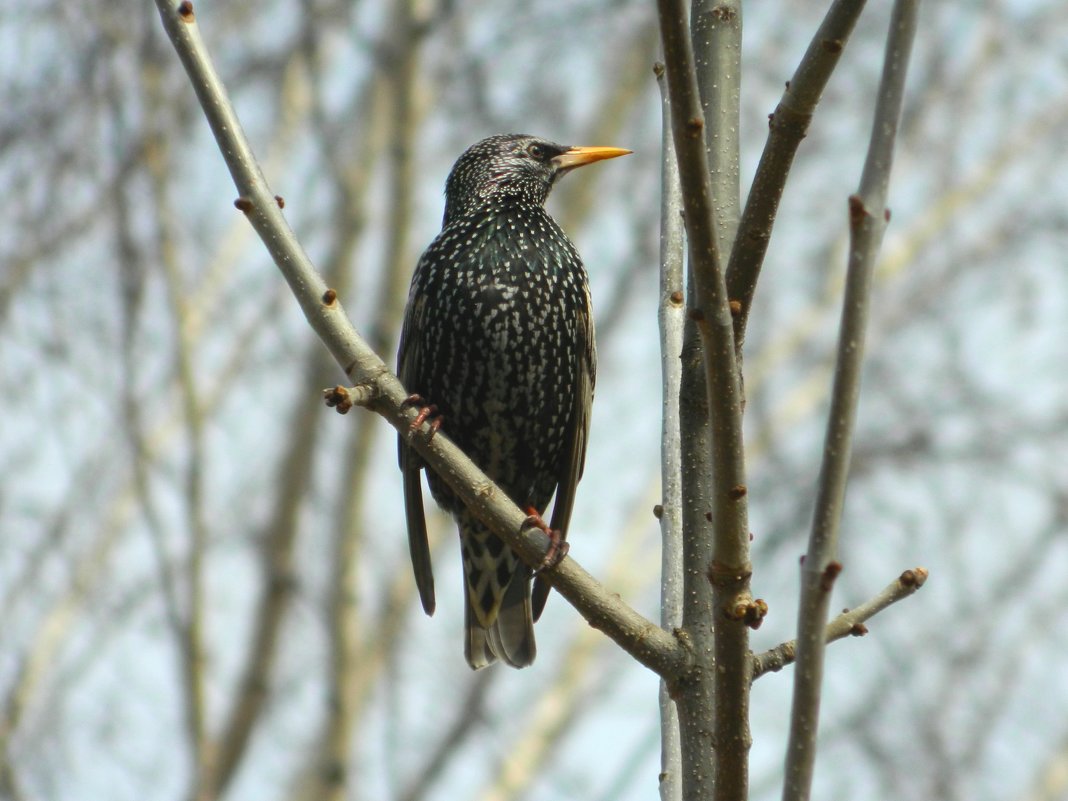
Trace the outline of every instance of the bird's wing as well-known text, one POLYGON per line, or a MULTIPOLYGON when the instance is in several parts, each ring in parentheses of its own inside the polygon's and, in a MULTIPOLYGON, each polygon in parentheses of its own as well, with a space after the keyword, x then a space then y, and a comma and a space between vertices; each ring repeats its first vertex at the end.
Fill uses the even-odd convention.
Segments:
MULTIPOLYGON (((575 393, 570 423, 562 458, 557 474, 558 482, 550 527, 561 532, 562 537, 566 539, 578 482, 582 477, 596 376, 596 358, 592 310, 587 291, 587 301, 578 321, 579 340, 574 379, 575 393)), ((543 611, 550 588, 540 576, 535 582, 533 593, 533 617, 536 621, 543 611)))
MULTIPOLYGON (((424 611, 429 615, 434 614, 436 602, 431 558, 426 526, 422 495, 421 474, 422 463, 418 455, 407 443, 403 435, 398 435, 398 459, 403 478, 403 487, 409 547, 415 579, 424 611)), ((398 353, 398 375, 407 390, 412 377, 419 374, 421 351, 414 332, 419 328, 424 304, 419 300, 410 300, 403 324, 398 353)))

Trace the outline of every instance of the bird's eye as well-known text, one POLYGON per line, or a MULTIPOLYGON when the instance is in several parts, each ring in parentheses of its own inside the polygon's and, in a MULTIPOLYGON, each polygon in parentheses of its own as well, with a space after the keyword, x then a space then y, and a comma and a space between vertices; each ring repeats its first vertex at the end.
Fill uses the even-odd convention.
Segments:
POLYGON ((533 158, 539 160, 543 159, 546 154, 545 148, 539 144, 533 143, 528 146, 527 151, 528 155, 533 158))

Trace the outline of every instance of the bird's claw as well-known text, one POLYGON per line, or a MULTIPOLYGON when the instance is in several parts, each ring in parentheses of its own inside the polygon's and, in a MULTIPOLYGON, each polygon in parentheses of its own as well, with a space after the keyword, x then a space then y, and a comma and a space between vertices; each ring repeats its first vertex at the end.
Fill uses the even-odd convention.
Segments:
POLYGON ((419 407, 418 413, 409 426, 410 435, 414 435, 425 422, 429 424, 429 432, 427 438, 428 442, 432 440, 434 436, 440 429, 444 418, 439 414, 437 406, 433 404, 427 404, 424 398, 418 394, 412 394, 402 402, 402 406, 415 406, 419 407))
POLYGON ((559 529, 552 529, 548 526, 534 507, 527 507, 527 517, 524 521, 523 528, 532 527, 543 531, 549 539, 549 546, 540 565, 533 571, 533 575, 537 575, 548 569, 554 568, 567 556, 570 547, 559 529))

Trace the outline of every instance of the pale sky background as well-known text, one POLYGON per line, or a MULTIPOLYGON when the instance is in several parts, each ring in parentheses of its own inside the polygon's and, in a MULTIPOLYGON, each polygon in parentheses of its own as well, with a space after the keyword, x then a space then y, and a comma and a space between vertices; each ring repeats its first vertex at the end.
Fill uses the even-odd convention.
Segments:
MULTIPOLYGON (((204 421, 201 474, 208 545, 204 563, 208 731, 218 732, 231 705, 263 585, 259 549, 280 488, 278 459, 291 445, 293 409, 341 377, 334 367, 308 368, 318 344, 260 245, 232 205, 234 191, 152 4, 17 2, 0 17, 0 613, 0 776, 12 769, 24 799, 185 799, 190 779, 181 672, 159 570, 186 571, 190 544, 189 441, 176 374, 175 306, 158 237, 169 230, 204 421), (162 177, 153 173, 141 139, 164 144, 162 177), (153 451, 137 494, 136 441, 153 451)), ((871 621, 869 636, 830 647, 816 799, 1068 799, 1068 783, 1042 785, 1068 747, 1068 459, 1068 271, 1068 200, 1063 133, 1068 115, 1068 6, 1053 2, 927 3, 923 10, 890 195, 893 215, 880 264, 835 608, 857 605, 916 564, 932 571, 925 589, 871 621)), ((625 145, 636 154, 568 176, 548 204, 586 260, 598 313, 600 369, 588 459, 573 522, 573 557, 649 618, 657 619, 660 372, 656 330, 659 124, 653 4, 591 0, 536 5, 510 1, 416 4, 416 16, 433 21, 417 61, 410 231, 401 262, 409 269, 439 228, 447 169, 466 145, 490 133, 521 130, 569 143, 625 145), (608 141, 589 141, 616 113, 608 141)), ((474 680, 462 659, 459 560, 449 522, 435 560, 439 612, 425 619, 410 583, 394 437, 383 422, 358 410, 343 418, 322 407, 296 525, 293 590, 264 712, 227 796, 234 799, 304 798, 328 704, 330 552, 355 431, 377 426, 359 519, 358 605, 370 632, 395 582, 401 606, 386 640, 363 642, 363 656, 389 649, 353 735, 348 799, 402 799, 454 721, 474 680)), ((753 590, 771 609, 751 645, 758 652, 794 635, 798 556, 804 551, 822 437, 846 243, 846 199, 859 182, 890 4, 870 2, 798 155, 762 276, 746 349, 753 590)), ((341 299, 364 334, 379 314, 389 225, 388 114, 359 92, 390 38, 392 8, 380 3, 202 2, 197 19, 273 187, 314 261, 324 267, 346 226, 364 226, 346 264, 354 280, 341 299), (350 168, 371 136, 360 221, 341 213, 331 146, 350 168), (296 64, 302 30, 317 41, 318 71, 296 64)), ((528 671, 494 670, 475 722, 420 798, 633 801, 657 797, 657 682, 554 596, 537 628, 539 659, 528 671), (552 747, 522 792, 493 789, 522 771, 545 737, 552 747), (560 710, 575 717, 560 733, 542 724, 560 710)), ((745 5, 741 126, 743 194, 761 152, 770 114, 826 5, 802 0, 745 5)), ((778 797, 791 682, 790 669, 759 680, 753 693, 753 799, 778 797)))

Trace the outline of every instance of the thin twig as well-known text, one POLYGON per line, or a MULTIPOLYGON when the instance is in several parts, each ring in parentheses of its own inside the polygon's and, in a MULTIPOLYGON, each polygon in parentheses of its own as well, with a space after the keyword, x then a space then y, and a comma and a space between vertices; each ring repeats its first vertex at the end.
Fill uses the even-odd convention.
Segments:
POLYGON ((730 255, 726 276, 729 297, 740 304, 734 319, 735 343, 740 355, 743 346, 747 322, 760 272, 770 239, 778 208, 796 151, 805 136, 817 104, 867 0, 836 0, 828 11, 791 79, 775 111, 769 119, 769 135, 754 177, 730 255))
MULTIPOLYGON (((258 723, 270 697, 270 683, 281 648, 282 627, 293 595, 294 583, 294 553, 299 526, 299 515, 311 475, 313 459, 321 430, 315 405, 302 398, 293 403, 290 420, 283 429, 290 434, 289 446, 269 484, 280 489, 272 496, 273 505, 262 541, 262 570, 265 585, 254 615, 249 645, 242 657, 243 662, 234 700, 218 737, 210 798, 222 796, 238 771, 258 723)), ((306 352, 302 358, 305 365, 305 380, 309 382, 322 373, 317 353, 306 352)))
POLYGON ((901 111, 908 61, 916 26, 918 0, 896 0, 893 10, 869 149, 858 193, 849 199, 851 243, 833 389, 810 540, 801 573, 801 601, 799 606, 797 660, 783 793, 783 801, 806 801, 810 795, 815 760, 827 614, 835 576, 842 569, 837 560, 838 536, 849 469, 874 266, 888 218, 886 202, 895 138, 901 111))
MULTIPOLYGON (((261 172, 198 32, 191 3, 156 0, 165 28, 188 73, 241 197, 234 204, 243 211, 269 250, 312 327, 340 365, 356 384, 374 383, 379 395, 372 408, 395 428, 406 435, 417 412, 405 403, 408 393, 352 325, 333 291, 329 291, 290 229, 261 172)), ((687 669, 691 653, 679 639, 649 621, 600 585, 571 558, 542 574, 594 627, 603 631, 644 665, 663 676, 676 677, 687 669)), ((528 564, 539 565, 549 545, 546 535, 525 525, 527 516, 442 433, 428 438, 429 426, 412 436, 412 445, 434 471, 441 476, 473 512, 503 538, 528 564)))
MULTIPOLYGON (((824 640, 827 644, 849 636, 864 636, 867 632, 866 621, 893 604, 912 595, 925 584, 929 572, 922 566, 905 571, 877 594, 860 606, 842 612, 826 626, 824 640)), ((753 680, 769 672, 776 672, 796 661, 797 640, 789 640, 753 657, 753 680)))

